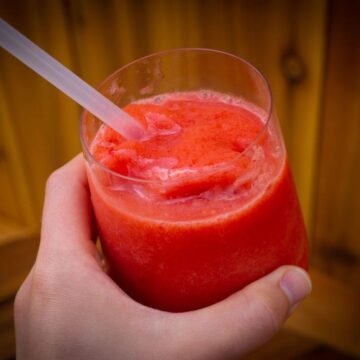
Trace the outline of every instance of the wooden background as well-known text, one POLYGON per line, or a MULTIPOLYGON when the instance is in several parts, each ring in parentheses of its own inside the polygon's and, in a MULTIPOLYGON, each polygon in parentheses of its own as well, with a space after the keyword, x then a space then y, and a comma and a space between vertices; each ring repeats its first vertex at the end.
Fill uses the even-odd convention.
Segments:
MULTIPOLYGON (((138 57, 164 49, 182 47, 208 47, 227 51, 245 58, 260 68, 270 81, 284 134, 310 237, 314 290, 312 295, 289 320, 276 338, 252 355, 248 359, 360 359, 360 91, 360 1, 327 0, 217 0, 51 0, 0 0, 0 16, 6 20, 94 86, 117 68, 138 57)), ((14 294, 31 266, 36 253, 45 181, 49 174, 80 151, 78 124, 80 108, 69 99, 2 50, 0 54, 0 359, 11 359, 14 355, 12 305, 14 294)))

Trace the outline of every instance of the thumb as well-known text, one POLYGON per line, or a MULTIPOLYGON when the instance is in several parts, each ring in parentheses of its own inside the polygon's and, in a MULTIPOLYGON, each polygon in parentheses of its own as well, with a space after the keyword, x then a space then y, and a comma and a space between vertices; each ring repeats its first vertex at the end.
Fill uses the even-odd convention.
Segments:
POLYGON ((236 359, 260 346, 273 336, 280 328, 283 323, 291 313, 299 302, 311 292, 311 282, 309 277, 303 269, 293 266, 283 266, 272 273, 251 284, 245 288, 222 301, 207 308, 192 312, 177 315, 177 334, 183 334, 180 339, 175 339, 179 344, 179 349, 189 349, 196 359, 236 359))

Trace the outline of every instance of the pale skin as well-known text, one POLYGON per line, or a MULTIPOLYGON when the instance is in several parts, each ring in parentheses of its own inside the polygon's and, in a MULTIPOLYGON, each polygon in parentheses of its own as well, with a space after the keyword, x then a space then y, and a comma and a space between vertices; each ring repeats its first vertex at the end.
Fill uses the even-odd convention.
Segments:
POLYGON ((34 266, 19 290, 15 302, 16 351, 18 360, 81 359, 150 359, 193 360, 237 359, 260 346, 275 334, 294 309, 311 292, 311 282, 306 272, 293 266, 284 266, 218 303, 203 309, 184 313, 170 313, 153 309, 137 303, 124 293, 108 276, 104 270, 94 242, 96 235, 83 159, 81 154, 51 175, 47 184, 43 215, 40 247, 34 266))

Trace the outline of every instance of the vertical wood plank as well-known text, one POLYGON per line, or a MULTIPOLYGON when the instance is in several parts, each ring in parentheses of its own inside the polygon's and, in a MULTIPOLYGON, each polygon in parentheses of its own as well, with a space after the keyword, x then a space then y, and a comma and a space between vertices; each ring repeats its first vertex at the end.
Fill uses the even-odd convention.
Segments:
POLYGON ((16 193, 16 189, 12 181, 12 177, 9 170, 10 164, 10 151, 7 142, 8 131, 5 124, 5 118, 8 119, 8 117, 0 89, 0 157, 0 216, 14 218, 20 217, 18 208, 19 206, 18 199, 15 199, 16 193))
POLYGON ((322 70, 324 59, 327 3, 323 1, 298 0, 289 2, 285 0, 273 1, 233 1, 230 14, 231 19, 234 49, 235 53, 246 58, 260 69, 268 79, 273 92, 273 96, 284 135, 306 222, 309 228, 311 227, 312 211, 313 187, 316 164, 316 157, 321 104, 323 74, 322 70))
MULTIPOLYGON (((4 81, 1 85, 5 100, 11 110, 11 119, 19 148, 20 155, 24 160, 23 170, 27 175, 27 180, 32 196, 34 212, 38 220, 41 212, 45 181, 51 172, 70 158, 80 149, 78 137, 78 121, 79 107, 43 79, 5 52, 1 52, 0 57, 1 66, 0 71, 4 81)), ((64 28, 64 15, 59 1, 51 2, 43 2, 39 0, 27 0, 22 2, 1 2, 0 8, 5 20, 7 20, 31 39, 67 66, 71 66, 71 57, 68 46, 67 35, 64 28)))
POLYGON ((144 32, 143 23, 140 18, 137 22, 137 17, 142 13, 140 8, 140 14, 138 13, 139 7, 137 7, 135 2, 127 1, 111 1, 111 16, 108 20, 111 24, 113 28, 113 32, 107 36, 113 36, 108 40, 113 41, 117 52, 117 56, 119 59, 119 67, 124 64, 126 64, 138 57, 144 55, 142 52, 143 47, 141 44, 144 37, 144 32))
POLYGON ((210 0, 208 1, 198 1, 199 13, 199 20, 198 24, 202 47, 215 49, 229 52, 233 52, 231 40, 231 21, 229 21, 229 16, 231 16, 231 9, 232 1, 224 1, 210 0))
MULTIPOLYGON (((72 35, 67 20, 63 2, 58 0, 45 2, 37 0, 36 5, 38 12, 37 16, 39 20, 36 24, 36 32, 39 34, 46 34, 44 41, 47 50, 57 59, 71 70, 76 72, 74 55, 72 53, 72 42, 71 44, 72 35)), ((59 140, 57 144, 59 153, 59 158, 62 163, 67 161, 80 151, 79 130, 79 120, 81 107, 58 90, 52 89, 55 90, 54 97, 54 108, 52 112, 57 114, 55 119, 48 119, 48 121, 56 121, 53 127, 57 130, 56 135, 59 140)))
POLYGON ((321 140, 319 169, 317 178, 316 221, 314 231, 316 258, 314 263, 320 268, 348 283, 360 289, 360 224, 359 220, 360 208, 360 173, 359 169, 360 159, 360 31, 359 23, 360 3, 356 1, 335 1, 331 1, 330 14, 328 56, 324 97, 324 110, 321 131, 321 140))
MULTIPOLYGON (((48 112, 47 108, 51 100, 46 92, 50 86, 29 70, 25 66, 3 51, 0 52, 0 71, 2 80, 1 84, 3 95, 10 111, 11 122, 13 126, 19 148, 20 155, 24 160, 24 171, 27 175, 27 179, 28 185, 31 190, 32 197, 37 219, 40 214, 41 205, 43 194, 43 183, 49 173, 51 168, 51 164, 55 163, 56 156, 53 151, 49 151, 52 147, 49 137, 44 135, 51 134, 53 126, 51 121, 42 121, 47 118, 48 112)), ((35 40, 32 31, 30 20, 27 16, 19 16, 16 7, 9 3, 1 2, 0 6, 3 17, 26 35, 35 40)), ((24 3, 23 8, 27 15, 27 4, 24 3)))
POLYGON ((13 318, 12 316, 13 312, 13 302, 10 300, 3 304, 0 308, 0 360, 11 360, 15 355, 15 336, 13 318))
POLYGON ((147 41, 150 52, 155 52, 171 48, 175 48, 182 47, 183 41, 182 21, 183 15, 183 9, 182 4, 178 1, 155 0, 153 1, 146 1, 144 10, 146 13, 146 23, 147 41))
POLYGON ((313 339, 330 345, 347 353, 352 354, 358 358, 360 357, 360 309, 359 305, 360 297, 360 292, 331 277, 313 269, 310 272, 313 284, 313 289, 312 293, 299 307, 291 316, 285 324, 285 329, 293 330, 297 332, 313 339))
MULTIPOLYGON (((112 15, 110 3, 109 1, 94 0, 90 1, 82 0, 78 1, 70 0, 67 3, 67 7, 69 19, 69 25, 73 31, 73 35, 74 45, 73 49, 76 60, 78 73, 82 78, 93 86, 97 86, 103 79, 122 65, 117 46, 113 35, 116 31, 114 21, 111 21, 112 15)), ((119 14, 118 22, 124 21, 124 14, 119 14)))
POLYGON ((279 333, 274 336, 270 341, 243 358, 245 360, 270 360, 268 359, 285 360, 298 359, 305 360, 307 359, 306 354, 311 353, 321 346, 321 344, 314 340, 300 335, 293 331, 282 329, 279 333))
POLYGON ((4 99, 3 89, 0 85, 0 166, 0 214, 5 218, 10 218, 25 227, 33 228, 37 228, 37 220, 34 211, 33 200, 31 196, 31 192, 29 188, 26 174, 24 171, 24 161, 19 150, 20 148, 14 127, 11 120, 7 105, 4 99))

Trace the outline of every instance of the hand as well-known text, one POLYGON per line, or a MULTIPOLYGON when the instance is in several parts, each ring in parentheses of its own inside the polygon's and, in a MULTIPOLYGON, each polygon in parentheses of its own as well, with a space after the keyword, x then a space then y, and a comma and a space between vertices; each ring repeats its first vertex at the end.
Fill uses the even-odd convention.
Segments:
POLYGON ((217 304, 199 310, 183 313, 168 313, 143 306, 130 298, 104 273, 94 241, 95 237, 88 186, 82 157, 78 156, 53 174, 48 180, 44 207, 40 246, 35 264, 16 296, 15 307, 16 347, 18 360, 27 359, 101 359, 197 359, 236 359, 261 345, 275 334, 296 305, 312 290, 310 280, 303 270, 290 266, 282 267, 217 304))

